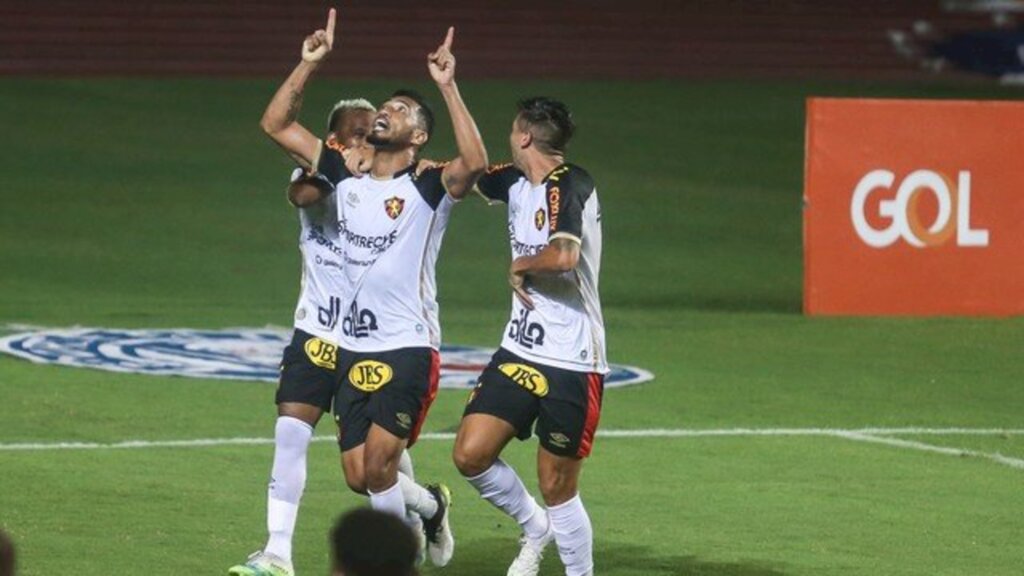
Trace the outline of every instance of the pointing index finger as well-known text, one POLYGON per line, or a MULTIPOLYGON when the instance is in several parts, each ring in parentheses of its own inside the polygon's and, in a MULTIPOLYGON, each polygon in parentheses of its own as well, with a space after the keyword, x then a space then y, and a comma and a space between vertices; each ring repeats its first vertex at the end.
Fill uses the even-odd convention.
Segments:
POLYGON ((442 46, 447 50, 451 50, 454 34, 454 27, 449 27, 446 38, 442 46))
POLYGON ((335 32, 336 16, 336 11, 333 7, 329 10, 328 17, 326 27, 326 33, 329 41, 333 42, 335 32))

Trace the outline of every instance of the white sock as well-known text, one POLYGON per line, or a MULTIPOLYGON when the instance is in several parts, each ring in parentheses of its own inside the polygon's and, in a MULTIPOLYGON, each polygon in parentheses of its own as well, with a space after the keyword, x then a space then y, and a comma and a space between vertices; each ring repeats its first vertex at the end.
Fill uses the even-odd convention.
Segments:
POLYGON ((536 540, 544 536, 548 530, 549 520, 546 512, 529 493, 515 471, 500 459, 497 459, 492 466, 479 475, 467 478, 468 482, 475 487, 483 498, 513 518, 522 528, 527 538, 536 540))
POLYGON ((373 509, 392 514, 400 518, 405 518, 406 506, 401 487, 399 482, 397 482, 389 488, 380 492, 373 492, 368 490, 371 506, 373 509))
POLYGON ((282 416, 277 419, 275 427, 275 447, 271 478, 268 489, 267 522, 269 537, 264 551, 275 555, 286 561, 291 563, 292 549, 292 540, 300 502, 304 489, 306 478, 306 459, 308 447, 313 433, 313 427, 297 418, 282 416))
MULTIPOLYGON (((415 477, 413 464, 411 456, 407 449, 403 451, 398 464, 398 470, 400 474, 404 475, 415 482, 415 477)), ((407 507, 406 516, 406 523, 416 532, 421 532, 423 528, 423 523, 420 515, 407 507)))
POLYGON ((593 535, 591 523, 578 494, 567 502, 548 508, 556 542, 561 559, 566 568, 566 576, 585 576, 590 574, 593 569, 592 551, 593 547, 593 535))
POLYGON ((438 503, 432 494, 424 487, 414 482, 411 478, 400 472, 398 475, 398 484, 401 489, 405 504, 407 510, 414 512, 424 519, 432 518, 438 512, 438 503))

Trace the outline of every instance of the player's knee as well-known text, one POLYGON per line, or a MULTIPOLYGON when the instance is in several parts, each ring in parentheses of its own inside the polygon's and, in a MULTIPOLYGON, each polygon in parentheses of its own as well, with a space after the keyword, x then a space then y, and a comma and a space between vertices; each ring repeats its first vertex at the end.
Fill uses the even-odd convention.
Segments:
POLYGON ((365 477, 362 475, 350 474, 352 475, 346 474, 346 483, 350 490, 358 494, 365 495, 367 494, 367 485, 365 477))
POLYGON ((576 478, 571 475, 557 472, 546 474, 539 478, 539 487, 543 498, 547 506, 555 506, 566 502, 574 497, 577 491, 577 483, 576 478))
POLYGON ((380 491, 388 488, 393 485, 397 478, 397 461, 391 463, 388 458, 383 455, 375 454, 368 454, 364 464, 365 488, 372 491, 380 491))
POLYGON ((452 458, 456 467, 463 476, 468 477, 472 477, 481 474, 489 468, 493 463, 493 458, 488 454, 479 451, 475 451, 471 448, 463 443, 457 443, 453 451, 452 458))

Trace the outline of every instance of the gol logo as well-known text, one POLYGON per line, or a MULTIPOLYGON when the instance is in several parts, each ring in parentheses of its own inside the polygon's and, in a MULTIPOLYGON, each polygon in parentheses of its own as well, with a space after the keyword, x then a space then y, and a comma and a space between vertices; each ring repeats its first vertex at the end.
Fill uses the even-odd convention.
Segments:
POLYGON ((861 179, 854 190, 851 203, 851 219, 858 236, 868 245, 877 248, 890 246, 901 238, 911 245, 918 248, 939 246, 949 241, 955 234, 957 247, 981 247, 989 245, 989 232, 985 229, 971 229, 970 224, 971 194, 971 172, 960 170, 956 187, 944 174, 929 170, 917 170, 906 176, 900 184, 893 199, 879 201, 878 214, 891 222, 887 227, 880 229, 873 227, 868 221, 865 213, 868 197, 877 189, 891 189, 895 181, 895 174, 889 170, 880 169, 869 172, 861 179), (938 211, 934 221, 930 226, 926 226, 920 213, 919 201, 924 193, 931 193, 938 202, 938 211))
POLYGON ((547 396, 549 389, 547 379, 542 373, 532 367, 516 363, 507 363, 499 365, 499 370, 517 384, 537 396, 542 397, 547 396))
POLYGON ((389 365, 379 362, 371 360, 364 360, 353 365, 348 374, 348 378, 351 384, 358 389, 367 392, 372 392, 380 388, 389 382, 393 377, 393 370, 389 365))
POLYGON ((336 369, 337 351, 337 347, 314 336, 305 342, 304 349, 310 361, 315 365, 324 368, 332 370, 336 369))

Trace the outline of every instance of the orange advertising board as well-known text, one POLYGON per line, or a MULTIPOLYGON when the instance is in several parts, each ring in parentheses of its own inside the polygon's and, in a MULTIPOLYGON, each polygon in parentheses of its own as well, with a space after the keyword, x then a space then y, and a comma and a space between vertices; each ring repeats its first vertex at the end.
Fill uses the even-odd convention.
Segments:
POLYGON ((804 211, 804 312, 813 315, 1024 315, 1024 103, 984 101, 940 101, 810 98, 807 103, 804 211))

